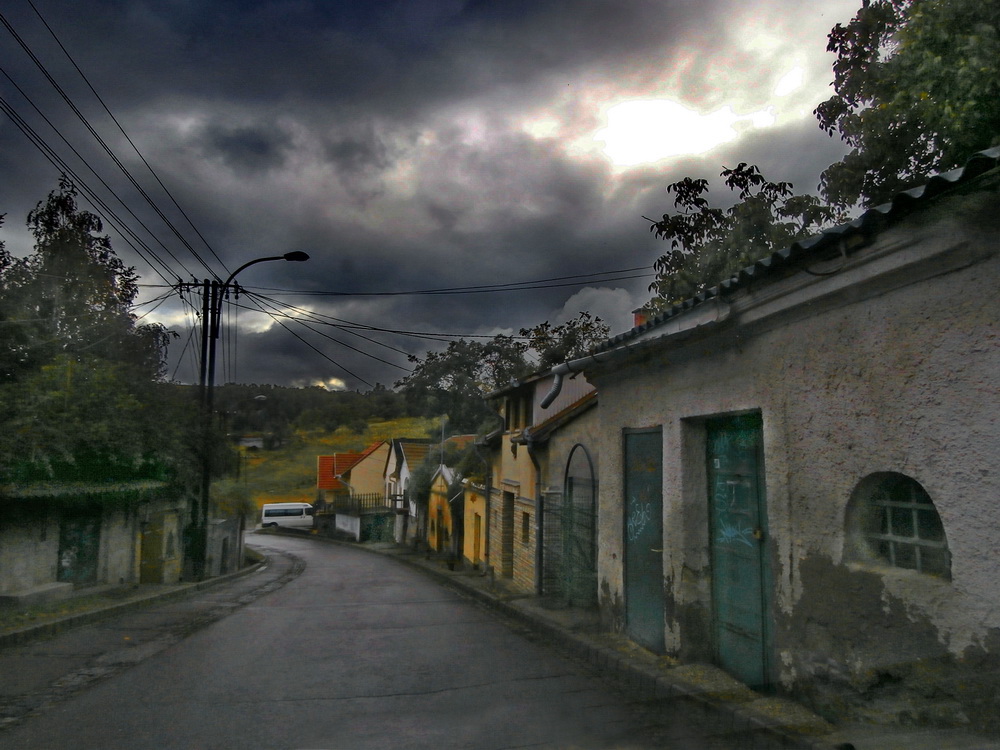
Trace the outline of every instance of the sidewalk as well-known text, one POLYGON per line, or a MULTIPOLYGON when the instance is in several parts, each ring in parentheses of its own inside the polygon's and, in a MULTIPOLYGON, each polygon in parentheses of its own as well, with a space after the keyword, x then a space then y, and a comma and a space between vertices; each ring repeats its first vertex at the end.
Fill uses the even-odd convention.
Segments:
POLYGON ((267 559, 256 551, 248 549, 247 554, 254 562, 236 572, 199 582, 153 585, 101 586, 82 590, 79 595, 46 604, 40 604, 25 608, 0 608, 0 649, 55 635, 63 631, 101 620, 114 615, 139 609, 153 603, 159 603, 182 598, 192 594, 257 572, 267 565, 267 559))

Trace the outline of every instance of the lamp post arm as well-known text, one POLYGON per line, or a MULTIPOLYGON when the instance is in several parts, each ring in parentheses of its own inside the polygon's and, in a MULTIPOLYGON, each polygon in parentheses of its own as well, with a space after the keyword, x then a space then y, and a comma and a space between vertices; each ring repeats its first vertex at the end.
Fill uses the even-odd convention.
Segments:
POLYGON ((284 260, 284 256, 272 256, 259 258, 246 262, 231 273, 225 281, 218 285, 216 295, 213 301, 212 318, 210 329, 212 338, 217 340, 219 336, 221 312, 224 299, 231 283, 238 274, 245 269, 255 264, 264 262, 284 260))
POLYGON ((224 291, 238 274, 248 267, 258 263, 265 262, 284 260, 285 256, 272 256, 259 258, 246 262, 235 270, 230 275, 222 285, 222 290, 224 291))

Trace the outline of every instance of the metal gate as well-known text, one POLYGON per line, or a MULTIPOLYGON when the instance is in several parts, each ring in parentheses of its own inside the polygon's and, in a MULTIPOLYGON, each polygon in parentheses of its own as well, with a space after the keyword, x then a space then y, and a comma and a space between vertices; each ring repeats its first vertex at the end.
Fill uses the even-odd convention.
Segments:
POLYGON ((762 438, 760 416, 753 415, 709 422, 707 427, 709 496, 711 504, 711 544, 714 618, 717 657, 719 665, 752 687, 768 684, 768 628, 766 547, 767 529, 763 475, 762 438))
POLYGON ((570 455, 565 472, 563 492, 547 492, 543 505, 543 594, 561 599, 570 606, 590 607, 596 605, 598 597, 597 582, 596 506, 597 488, 592 463, 583 445, 576 445, 570 455))

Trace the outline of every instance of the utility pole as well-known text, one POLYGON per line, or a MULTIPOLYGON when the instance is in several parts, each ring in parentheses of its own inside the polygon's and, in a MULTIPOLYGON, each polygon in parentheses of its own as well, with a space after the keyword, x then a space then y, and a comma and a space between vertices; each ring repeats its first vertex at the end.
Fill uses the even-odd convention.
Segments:
POLYGON ((302 262, 309 259, 308 253, 293 251, 280 256, 271 256, 254 259, 240 266, 223 282, 205 279, 203 283, 203 298, 200 388, 200 401, 203 412, 201 450, 202 468, 199 498, 194 507, 189 536, 193 573, 195 580, 203 580, 207 573, 208 549, 208 523, 210 503, 210 489, 213 466, 212 458, 213 446, 214 395, 217 340, 220 332, 221 309, 224 298, 237 274, 253 264, 272 261, 282 261, 302 262))

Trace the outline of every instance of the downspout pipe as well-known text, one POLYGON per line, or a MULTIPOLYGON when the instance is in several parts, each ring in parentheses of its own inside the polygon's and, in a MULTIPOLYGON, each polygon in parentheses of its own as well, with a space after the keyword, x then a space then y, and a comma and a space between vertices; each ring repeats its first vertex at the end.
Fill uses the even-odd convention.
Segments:
POLYGON ((474 443, 474 449, 477 455, 484 463, 486 467, 485 476, 485 496, 484 500, 485 522, 485 530, 483 544, 484 565, 483 566, 483 575, 488 575, 492 565, 492 549, 490 545, 491 511, 492 481, 492 464, 488 457, 483 455, 481 447, 478 443, 474 443))
POLYGON ((561 390, 565 376, 583 372, 586 366, 601 363, 608 360, 612 355, 629 349, 630 347, 624 346, 609 351, 591 355, 557 365, 550 371, 553 376, 553 380, 551 388, 542 399, 539 404, 542 409, 548 408, 558 396, 561 390))
POLYGON ((542 489, 543 485, 541 469, 537 454, 537 444, 530 438, 530 431, 525 430, 525 434, 527 451, 535 470, 535 531, 536 537, 535 552, 534 581, 535 593, 539 596, 543 596, 544 535, 544 520, 545 504, 542 489))

